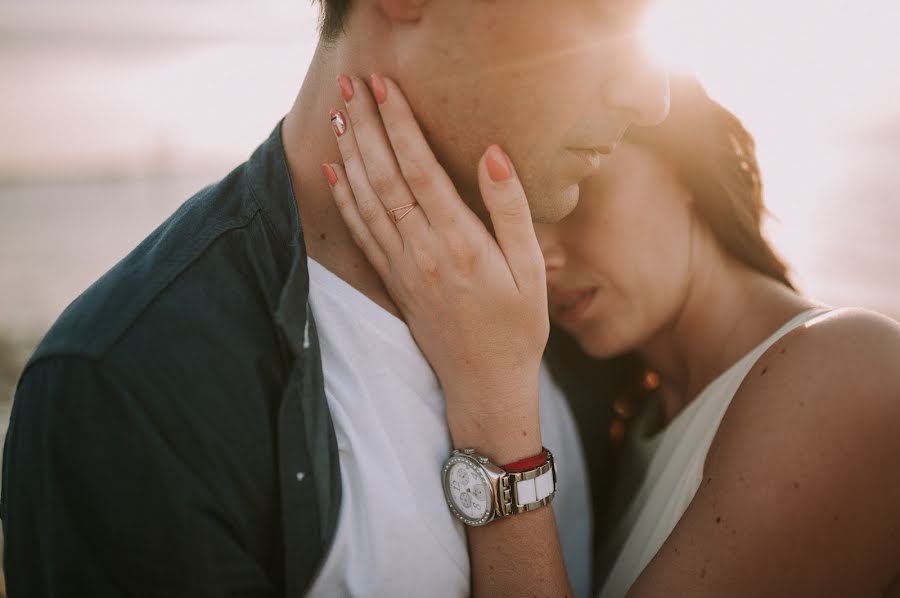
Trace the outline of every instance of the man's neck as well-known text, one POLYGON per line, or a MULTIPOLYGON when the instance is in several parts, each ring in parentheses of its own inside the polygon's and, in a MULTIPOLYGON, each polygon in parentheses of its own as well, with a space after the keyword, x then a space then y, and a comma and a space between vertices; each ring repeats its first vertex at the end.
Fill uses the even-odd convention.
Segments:
POLYGON ((341 157, 331 128, 329 113, 332 108, 343 108, 336 81, 337 74, 361 74, 346 66, 338 49, 325 49, 320 43, 294 105, 284 120, 282 127, 283 142, 292 184, 298 206, 303 234, 308 255, 379 305, 396 316, 401 317, 377 274, 353 240, 333 201, 329 187, 321 171, 321 164, 325 162, 340 162, 341 157))

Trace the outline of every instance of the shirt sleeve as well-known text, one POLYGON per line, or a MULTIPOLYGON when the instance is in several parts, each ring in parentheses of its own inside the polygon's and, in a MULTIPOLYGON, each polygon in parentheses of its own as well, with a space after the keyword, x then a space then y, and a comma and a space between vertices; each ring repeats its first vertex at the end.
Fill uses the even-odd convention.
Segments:
POLYGON ((184 597, 227 596, 274 596, 276 587, 267 568, 246 549, 234 521, 230 520, 208 481, 179 457, 179 425, 190 429, 184 422, 156 422, 150 417, 142 402, 124 385, 105 372, 93 360, 77 357, 51 357, 32 364, 20 381, 14 401, 3 459, 2 511, 5 542, 4 566, 9 595, 36 598, 74 596, 184 597))

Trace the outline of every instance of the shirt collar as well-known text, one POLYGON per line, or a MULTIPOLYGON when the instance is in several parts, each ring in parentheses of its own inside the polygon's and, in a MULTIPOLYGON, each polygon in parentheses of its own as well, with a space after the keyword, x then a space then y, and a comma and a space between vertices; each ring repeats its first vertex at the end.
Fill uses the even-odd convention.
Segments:
POLYGON ((252 155, 248 162, 249 187, 251 194, 276 234, 284 244, 290 254, 290 267, 279 297, 274 317, 285 333, 287 338, 298 353, 309 344, 308 335, 308 302, 309 280, 306 250, 298 208, 285 156, 281 129, 283 122, 279 122, 269 137, 252 155))

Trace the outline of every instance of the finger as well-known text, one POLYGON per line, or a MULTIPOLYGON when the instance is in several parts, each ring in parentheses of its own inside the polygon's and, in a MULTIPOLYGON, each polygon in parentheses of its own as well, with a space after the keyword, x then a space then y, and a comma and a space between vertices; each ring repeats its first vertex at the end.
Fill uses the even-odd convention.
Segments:
POLYGON ((427 225, 427 216, 421 211, 414 215, 405 207, 415 204, 416 200, 402 175, 375 102, 369 89, 364 82, 357 78, 340 75, 339 82, 361 158, 368 176, 369 183, 376 195, 391 215, 403 214, 407 224, 403 226, 411 231, 424 230, 409 225, 415 220, 420 220, 419 225, 427 225))
POLYGON ((370 233, 387 255, 396 255, 403 251, 403 243, 400 234, 387 211, 370 186, 356 141, 353 128, 346 114, 339 110, 331 110, 332 128, 336 137, 343 162, 344 169, 351 193, 355 201, 357 212, 367 226, 370 233))
POLYGON ((328 182, 335 203, 354 240, 379 275, 383 277, 388 271, 388 260, 383 250, 372 234, 365 220, 360 216, 355 199, 344 169, 339 164, 322 164, 322 170, 328 182))
POLYGON ((419 126, 411 109, 398 85, 389 78, 374 74, 372 78, 372 87, 387 135, 406 183, 433 226, 459 221, 459 214, 470 211, 460 197, 452 181, 435 157, 419 126))
POLYGON ((479 164, 479 184, 485 205, 490 215, 498 245, 503 253, 518 287, 522 289, 545 285, 545 271, 543 258, 536 237, 529 207, 523 188, 511 162, 508 157, 499 146, 491 145, 482 157, 479 164))

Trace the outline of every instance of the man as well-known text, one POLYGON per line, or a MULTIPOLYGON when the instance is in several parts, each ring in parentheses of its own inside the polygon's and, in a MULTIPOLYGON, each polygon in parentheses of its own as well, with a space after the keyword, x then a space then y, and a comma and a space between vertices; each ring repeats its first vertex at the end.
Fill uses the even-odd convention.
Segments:
MULTIPOLYGON (((382 72, 401 84, 438 156, 473 209, 481 211, 474 164, 489 142, 501 142, 522 174, 535 219, 558 220, 576 205, 579 182, 631 123, 654 124, 667 112, 665 77, 644 63, 631 34, 636 4, 628 0, 356 0, 325 0, 321 41, 293 109, 253 157, 218 184, 203 190, 66 310, 34 355, 19 384, 4 456, 3 501, 7 581, 11 596, 423 595, 463 595, 469 591, 465 533, 445 508, 438 472, 450 449, 439 385, 373 271, 356 248, 332 203, 318 165, 339 158, 328 115, 341 98, 336 75, 382 72)), ((590 527, 581 458, 570 417, 555 387, 542 381, 543 440, 557 454, 561 482, 555 509, 573 583, 582 594, 588 591, 587 539, 590 527)))

